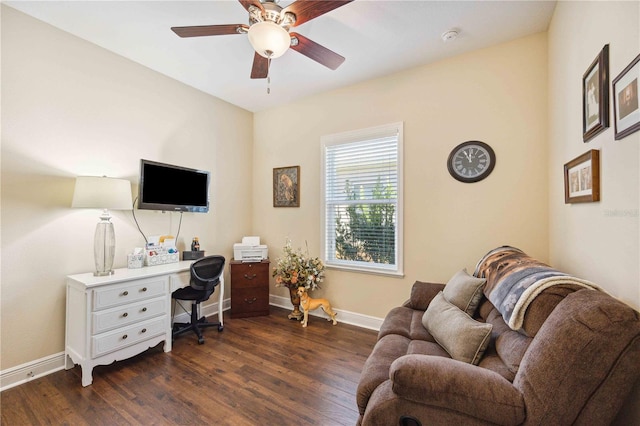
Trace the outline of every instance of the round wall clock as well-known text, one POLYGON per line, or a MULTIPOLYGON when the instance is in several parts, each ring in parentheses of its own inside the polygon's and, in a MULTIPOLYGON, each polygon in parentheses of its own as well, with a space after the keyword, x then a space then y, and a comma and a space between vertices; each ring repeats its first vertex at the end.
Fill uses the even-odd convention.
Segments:
POLYGON ((494 151, 488 144, 478 141, 468 141, 460 144, 453 149, 448 158, 447 166, 451 176, 461 182, 470 183, 477 182, 487 177, 492 171, 495 166, 496 158, 494 151))

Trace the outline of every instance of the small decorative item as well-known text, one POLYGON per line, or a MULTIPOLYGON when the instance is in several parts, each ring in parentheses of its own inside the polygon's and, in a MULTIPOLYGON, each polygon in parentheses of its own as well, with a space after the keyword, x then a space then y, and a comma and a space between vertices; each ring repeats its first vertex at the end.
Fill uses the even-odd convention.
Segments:
POLYGON ((330 302, 326 299, 316 299, 309 297, 307 291, 305 287, 298 287, 297 292, 300 299, 300 305, 302 308, 303 314, 302 327, 307 327, 309 311, 316 310, 314 309, 321 308, 329 316, 328 321, 332 321, 333 325, 337 325, 337 322, 335 318, 337 314, 333 311, 330 302))
POLYGON ((599 150, 591 150, 564 165, 565 204, 587 202, 594 202, 600 200, 599 170, 599 150))
POLYGON ((583 141, 587 142, 609 126, 609 45, 606 44, 584 74, 582 83, 583 91, 583 141))
POLYGON ((289 288, 290 298, 294 308, 293 312, 288 315, 289 319, 302 319, 303 315, 299 309, 300 305, 300 297, 297 293, 298 287, 304 287, 306 290, 311 291, 319 287, 319 283, 323 281, 325 265, 319 258, 313 258, 309 257, 307 248, 307 255, 303 254, 301 250, 294 251, 291 246, 291 242, 288 238, 283 250, 283 256, 276 260, 276 264, 273 268, 273 272, 272 276, 275 277, 276 286, 289 288))
POLYGON ((621 139, 639 130, 640 130, 640 115, 638 91, 638 82, 640 78, 640 54, 613 80, 614 112, 615 134, 615 140, 621 139))
POLYGON ((494 151, 488 144, 478 141, 468 141, 460 144, 453 149, 448 157, 447 164, 448 170, 452 177, 461 182, 470 183, 477 182, 486 178, 494 169, 496 162, 496 157, 494 151))
POLYGON ((127 267, 130 269, 135 269, 144 267, 143 266, 145 254, 142 252, 142 248, 137 248, 134 252, 127 255, 127 267))
POLYGON ((300 179, 300 166, 292 166, 288 167, 273 168, 273 207, 300 207, 300 201, 299 185, 300 179))

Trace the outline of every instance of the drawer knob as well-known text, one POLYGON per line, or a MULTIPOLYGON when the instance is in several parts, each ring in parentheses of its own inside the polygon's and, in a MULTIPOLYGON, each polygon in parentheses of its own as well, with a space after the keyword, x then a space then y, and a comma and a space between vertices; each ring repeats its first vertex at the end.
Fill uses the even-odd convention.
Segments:
POLYGON ((256 303, 257 298, 255 297, 251 299, 246 299, 246 298, 244 299, 245 303, 250 304, 254 303, 255 301, 256 303))
POLYGON ((250 275, 246 274, 244 274, 244 278, 248 280, 252 280, 252 279, 256 278, 257 275, 255 274, 250 275))
POLYGON ((146 333, 147 329, 145 328, 144 327, 141 331, 141 333, 146 333))
POLYGON ((128 291, 124 291, 122 294, 123 296, 127 296, 129 294, 128 291))
POLYGON ((146 292, 147 291, 147 287, 143 287, 141 290, 142 292, 146 292))
POLYGON ((123 341, 124 340, 127 339, 128 335, 126 335, 126 334, 122 336, 123 341))
POLYGON ((128 315, 128 313, 126 312, 122 314, 123 317, 127 317, 128 315))
POLYGON ((147 310, 146 306, 145 308, 144 306, 142 309, 142 312, 146 312, 147 310))

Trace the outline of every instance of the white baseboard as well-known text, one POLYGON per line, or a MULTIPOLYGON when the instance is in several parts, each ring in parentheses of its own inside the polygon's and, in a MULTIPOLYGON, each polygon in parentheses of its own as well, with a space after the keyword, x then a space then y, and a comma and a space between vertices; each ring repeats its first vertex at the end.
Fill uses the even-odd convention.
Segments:
MULTIPOLYGON (((61 370, 65 368, 65 353, 61 352, 0 371, 0 392, 25 383, 35 379, 61 370)), ((373 330, 379 330, 382 323, 383 319, 338 309, 334 309, 338 314, 337 319, 339 323, 351 324, 356 326, 373 330)), ((289 298, 273 295, 269 296, 270 305, 272 305, 288 309, 292 308, 291 302, 289 298)), ((218 303, 213 303, 203 307, 201 314, 205 316, 210 316, 218 314, 218 303)), ((174 322, 188 322, 190 319, 189 312, 175 313, 174 322)), ((327 317, 321 310, 311 311, 310 315, 318 317, 327 317)), ((230 299, 225 299, 223 303, 223 311, 230 309, 231 302, 230 299)), ((186 309, 191 309, 189 304, 186 309)))
POLYGON ((13 367, 0 372, 0 392, 22 384, 32 380, 58 371, 64 369, 65 365, 65 353, 61 352, 13 367))
MULTIPOLYGON (((383 321, 383 319, 339 309, 334 308, 334 311, 338 314, 336 318, 338 322, 357 326, 363 328, 379 331, 383 321)), ((290 298, 273 295, 270 295, 270 305, 281 307, 287 309, 292 309, 292 306, 290 298)), ((309 313, 311 316, 315 316, 325 318, 327 317, 322 310, 318 309, 309 313)))
MULTIPOLYGON (((0 392, 25 383, 32 380, 61 370, 65 368, 65 353, 61 352, 46 357, 7 369, 0 372, 0 392)), ((218 303, 213 303, 209 305, 203 306, 201 314, 205 316, 217 315, 218 311, 218 303)), ((174 322, 190 322, 190 314, 187 312, 182 312, 175 315, 174 322)), ((223 303, 223 310, 230 310, 230 299, 226 299, 223 303)), ((185 308, 190 309, 190 304, 185 308)), ((176 311, 181 311, 178 306, 176 311)))

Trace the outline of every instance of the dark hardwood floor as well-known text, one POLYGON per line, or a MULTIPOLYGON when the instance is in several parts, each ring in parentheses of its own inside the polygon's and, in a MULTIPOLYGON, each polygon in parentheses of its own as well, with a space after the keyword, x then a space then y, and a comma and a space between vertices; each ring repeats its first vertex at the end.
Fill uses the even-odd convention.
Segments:
POLYGON ((225 312, 225 329, 220 333, 214 328, 205 329, 205 344, 198 345, 196 335, 189 333, 175 339, 172 352, 164 354, 161 344, 135 357, 93 370, 93 385, 81 387, 81 371, 79 366, 67 371, 59 371, 0 393, 1 425, 161 425, 168 424, 191 425, 328 425, 354 425, 358 417, 355 395, 361 369, 375 342, 377 332, 340 323, 336 326, 320 317, 310 317, 308 328, 302 328, 299 322, 286 319, 287 310, 271 307, 271 316, 231 319, 225 312))

